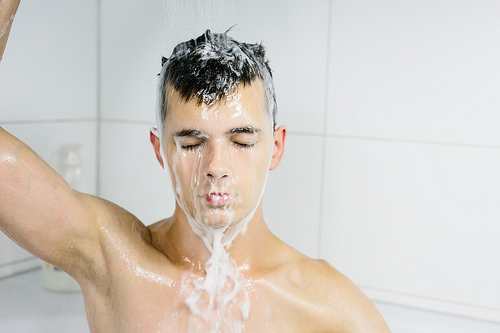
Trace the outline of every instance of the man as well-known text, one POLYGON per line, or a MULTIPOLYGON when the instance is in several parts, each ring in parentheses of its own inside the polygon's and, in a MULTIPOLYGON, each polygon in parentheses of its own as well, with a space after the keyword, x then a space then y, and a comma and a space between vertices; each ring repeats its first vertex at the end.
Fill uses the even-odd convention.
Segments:
MULTIPOLYGON (((200 37, 177 46, 169 59, 164 59, 160 80, 158 118, 158 128, 151 131, 150 138, 160 165, 165 169, 176 196, 176 205, 173 215, 148 227, 124 209, 102 199, 75 191, 27 146, 0 128, 0 227, 5 233, 32 253, 66 271, 76 279, 82 287, 90 331, 97 332, 387 332, 388 328, 372 303, 345 277, 325 262, 308 258, 277 239, 266 226, 262 210, 262 195, 269 170, 277 168, 283 155, 286 135, 285 127, 276 127, 274 119, 276 108, 271 74, 262 46, 236 42, 225 34, 213 34, 208 31, 200 37)), ((17 0, 6 1, 7 15, 2 14, 1 26, 9 27, 17 6, 17 0)))

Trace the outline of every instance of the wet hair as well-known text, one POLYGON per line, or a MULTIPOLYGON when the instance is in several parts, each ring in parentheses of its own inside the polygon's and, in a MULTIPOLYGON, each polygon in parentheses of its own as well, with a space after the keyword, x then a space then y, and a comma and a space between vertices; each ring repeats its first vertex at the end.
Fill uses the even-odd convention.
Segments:
POLYGON ((265 50, 262 44, 249 44, 236 41, 225 33, 213 33, 209 30, 197 38, 178 44, 169 58, 162 58, 162 69, 160 75, 157 116, 158 126, 162 125, 166 117, 168 101, 167 91, 169 86, 176 90, 185 102, 193 100, 199 105, 206 104, 210 105, 223 100, 241 84, 246 85, 257 79, 261 79, 265 90, 267 109, 273 125, 274 130, 276 126, 276 116, 277 110, 275 92, 269 62, 265 55, 265 50))

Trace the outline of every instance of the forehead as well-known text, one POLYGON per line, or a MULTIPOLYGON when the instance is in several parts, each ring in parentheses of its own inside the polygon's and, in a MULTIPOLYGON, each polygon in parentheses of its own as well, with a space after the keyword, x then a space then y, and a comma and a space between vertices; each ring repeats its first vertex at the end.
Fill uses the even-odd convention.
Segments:
POLYGON ((230 91, 219 101, 205 103, 201 100, 192 97, 187 103, 175 89, 169 86, 166 92, 166 113, 165 126, 169 128, 169 125, 190 123, 217 122, 228 121, 253 123, 270 122, 270 118, 267 110, 266 96, 262 80, 258 79, 248 84, 240 84, 234 90, 230 91))

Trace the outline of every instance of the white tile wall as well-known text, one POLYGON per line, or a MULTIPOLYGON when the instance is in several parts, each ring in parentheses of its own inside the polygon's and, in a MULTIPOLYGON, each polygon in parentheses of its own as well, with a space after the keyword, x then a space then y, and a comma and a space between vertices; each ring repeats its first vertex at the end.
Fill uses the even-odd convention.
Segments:
POLYGON ((325 184, 322 235, 322 253, 359 285, 376 289, 436 300, 434 307, 444 311, 445 302, 500 309, 500 290, 498 286, 500 266, 491 263, 491 253, 500 253, 500 244, 497 239, 500 195, 500 177, 496 171, 500 168, 500 155, 495 149, 342 138, 328 138, 327 144, 325 184))
POLYGON ((331 207, 331 212, 323 212, 322 228, 322 253, 365 288, 371 296, 379 299, 498 321, 500 317, 499 289, 500 267, 492 263, 492 254, 500 251, 493 235, 500 233, 498 225, 500 218, 498 185, 500 181, 494 170, 499 166, 500 133, 497 128, 500 121, 500 102, 497 97, 500 86, 500 45, 496 41, 500 26, 500 3, 489 1, 404 1, 386 0, 376 1, 332 1, 327 121, 328 139, 325 170, 333 170, 325 175, 324 207, 331 207))
POLYGON ((155 116, 157 76, 161 69, 161 57, 164 53, 162 39, 164 28, 162 17, 163 10, 161 1, 148 1, 144 2, 103 0, 101 5, 101 116, 104 118, 146 121, 155 121, 155 116))
POLYGON ((286 142, 285 154, 279 167, 270 172, 266 190, 264 194, 264 216, 268 226, 277 236, 295 248, 313 258, 318 258, 318 245, 319 237, 318 233, 320 217, 321 191, 321 157, 323 144, 321 136, 314 136, 289 133, 286 142))
POLYGON ((96 12, 97 0, 64 2, 53 0, 46 1, 23 1, 20 5, 0 68, 0 121, 40 120, 96 118, 97 45, 97 19, 96 12))
POLYGON ((500 101, 497 97, 500 86, 500 45, 497 41, 500 28, 500 2, 485 0, 470 0, 457 2, 449 0, 432 1, 364 0, 334 1, 332 6, 330 56, 330 87, 328 97, 328 133, 344 135, 492 145, 500 145, 500 132, 497 125, 500 121, 500 101))
POLYGON ((101 149, 100 195, 120 205, 134 214, 144 223, 148 225, 172 214, 175 206, 175 200, 167 176, 156 159, 153 148, 149 142, 149 130, 151 126, 146 124, 102 122, 101 149))

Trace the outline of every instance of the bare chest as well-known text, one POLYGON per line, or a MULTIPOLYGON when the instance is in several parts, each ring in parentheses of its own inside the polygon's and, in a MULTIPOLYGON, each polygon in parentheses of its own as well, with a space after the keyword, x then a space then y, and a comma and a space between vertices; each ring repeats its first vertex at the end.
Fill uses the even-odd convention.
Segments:
POLYGON ((157 333, 170 332, 212 332, 216 333, 261 332, 311 332, 320 331, 319 327, 315 327, 317 321, 312 313, 299 302, 292 301, 294 295, 280 295, 270 288, 261 287, 253 289, 243 285, 232 294, 223 293, 212 295, 181 283, 169 286, 160 286, 156 284, 146 283, 137 284, 133 283, 112 297, 111 301, 107 300, 103 302, 96 300, 93 305, 91 296, 87 301, 87 307, 100 308, 93 316, 89 316, 89 323, 92 332, 139 332, 144 333, 153 332, 157 333))

